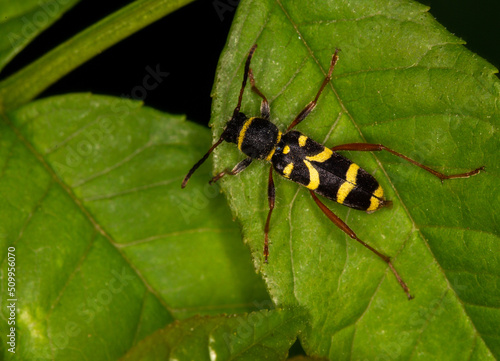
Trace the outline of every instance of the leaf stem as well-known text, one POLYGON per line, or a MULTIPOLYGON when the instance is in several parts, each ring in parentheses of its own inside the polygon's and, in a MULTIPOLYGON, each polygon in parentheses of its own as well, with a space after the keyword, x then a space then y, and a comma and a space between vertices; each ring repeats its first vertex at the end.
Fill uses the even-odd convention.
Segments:
POLYGON ((4 80, 0 84, 0 113, 15 109, 30 101, 51 85, 74 69, 108 48, 132 34, 168 14, 189 3, 194 0, 137 0, 110 15, 74 36, 35 61, 4 80))

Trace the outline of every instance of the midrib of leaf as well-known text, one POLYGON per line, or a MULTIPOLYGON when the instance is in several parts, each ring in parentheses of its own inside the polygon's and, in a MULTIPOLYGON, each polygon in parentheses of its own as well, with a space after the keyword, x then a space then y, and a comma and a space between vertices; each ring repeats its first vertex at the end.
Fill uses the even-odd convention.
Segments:
MULTIPOLYGON (((433 259, 437 260, 426 238, 422 233, 413 218, 407 206, 400 195, 400 193, 389 176, 383 164, 373 152, 371 152, 379 167, 383 172, 385 177, 390 184, 412 225, 412 228, 417 231, 433 259)), ((298 35, 309 53, 324 76, 328 73, 323 68, 319 62, 310 46, 294 21, 288 13, 280 0, 275 0, 294 30, 298 35)), ((444 278, 448 287, 444 294, 450 290, 461 305, 462 310, 467 317, 477 336, 481 337, 481 333, 477 329, 474 323, 468 314, 463 302, 455 291, 451 285, 447 276, 441 265, 436 260, 436 264, 444 278)), ((348 110, 335 88, 331 80, 328 85, 335 95, 344 114, 346 114, 353 125, 364 142, 368 142, 356 121, 348 110)), ((408 241, 412 237, 409 237, 403 241, 400 248, 390 259, 396 259, 399 254, 405 247, 408 241)), ((356 321, 356 324, 362 317, 369 308, 372 301, 378 289, 378 286, 367 305, 366 309, 356 321)), ((294 205, 292 201, 289 214, 291 219, 291 211, 294 205)), ((387 267, 386 271, 382 279, 386 277, 389 268, 387 267)), ((354 345, 355 333, 352 339, 352 345, 354 345)), ((468 229, 460 227, 456 228, 469 231, 468 229)), ((390 70, 399 70, 395 68, 390 68, 390 70)), ((295 280, 295 273, 291 276, 295 280)), ((290 232, 290 237, 293 237, 292 232, 290 232)), ((417 66, 419 62, 416 62, 414 66, 417 66)), ((291 220, 289 225, 291 231, 291 220)), ((293 258, 290 263, 293 265, 293 258)), ((435 46, 444 44, 435 44, 435 46)), ((350 74, 344 74, 345 77, 350 74)), ((424 53, 421 58, 425 57, 424 53)), ((370 72, 375 70, 369 69, 370 72)), ((401 69, 408 69, 406 67, 401 69)), ((421 332, 423 332, 424 326, 421 332)), ((294 199, 297 194, 296 192, 294 199)))
MULTIPOLYGON (((133 270, 149 292, 155 296, 158 301, 169 313, 175 319, 173 310, 167 305, 163 299, 147 281, 141 273, 129 259, 125 255, 122 251, 122 247, 116 246, 119 244, 113 240, 113 239, 96 220, 78 197, 74 193, 69 185, 68 185, 60 179, 43 157, 23 135, 17 128, 8 118, 5 114, 1 114, 4 121, 14 132, 19 140, 41 164, 52 178, 68 195, 78 208, 93 226, 96 231, 106 238, 109 242, 117 251, 123 259, 131 268, 133 270)), ((64 289, 63 289, 58 297, 60 299, 64 289)), ((91 248, 93 243, 89 244, 91 248)), ((52 310, 55 305, 52 305, 52 310)), ((88 252, 83 256, 85 257, 88 252)))
POLYGON ((16 108, 32 100, 44 90, 71 71, 103 51, 127 37, 164 16, 193 1, 194 0, 137 0, 119 10, 74 36, 54 49, 0 83, 0 112, 6 112, 16 108))

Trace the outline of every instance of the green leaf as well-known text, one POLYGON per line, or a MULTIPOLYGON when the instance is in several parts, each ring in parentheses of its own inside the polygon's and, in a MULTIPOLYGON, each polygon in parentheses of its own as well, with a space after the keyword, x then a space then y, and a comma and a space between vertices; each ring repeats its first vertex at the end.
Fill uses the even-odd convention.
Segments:
POLYGON ((48 0, 41 1, 35 0, 25 0, 21 2, 16 2, 9 0, 0 0, 0 31, 2 35, 0 38, 0 72, 6 64, 39 34, 62 16, 62 14, 79 2, 79 0, 60 1, 48 0))
MULTIPOLYGON (((325 75, 335 48, 342 49, 333 77, 319 100, 318 106, 297 129, 328 146, 356 142, 380 143, 444 173, 460 173, 485 165, 487 170, 472 178, 441 182, 425 171, 389 154, 352 152, 345 154, 376 176, 394 206, 369 215, 325 200, 326 204, 352 228, 362 240, 389 256, 416 298, 409 302, 386 264, 334 226, 315 205, 307 190, 275 175, 276 205, 271 220, 269 265, 262 262, 263 231, 268 209, 266 188, 269 164, 255 162, 239 176, 222 178, 221 183, 234 215, 242 222, 245 240, 250 245, 255 263, 265 279, 276 306, 298 305, 308 309, 312 322, 300 338, 306 353, 336 360, 359 359, 388 359, 491 360, 500 358, 500 307, 499 174, 498 109, 500 85, 493 67, 463 46, 463 42, 449 33, 430 16, 427 8, 415 2, 391 1, 374 2, 325 0, 314 2, 253 0, 240 3, 226 47, 221 57, 213 93, 214 101, 212 118, 215 138, 219 137, 237 102, 246 57, 251 45, 259 44, 252 62, 256 85, 270 100, 272 120, 283 130, 315 95, 325 75)), ((244 157, 233 144, 224 143, 215 153, 215 172, 231 167, 244 157)), ((241 110, 250 117, 259 114, 260 98, 246 88, 241 110)))
POLYGON ((312 356, 314 357, 304 356, 296 356, 287 360, 294 361, 327 361, 328 359, 322 357, 318 357, 312 356))
POLYGON ((169 359, 206 361, 211 360, 282 360, 286 358, 289 349, 295 340, 306 319, 304 313, 296 309, 291 310, 265 310, 248 314, 229 316, 201 317, 197 316, 186 320, 174 323, 156 332, 142 341, 121 360, 131 360, 164 360, 169 359))
MULTIPOLYGON (((116 359, 147 335, 173 321, 195 315, 244 312, 272 307, 260 278, 255 274, 247 249, 241 241, 240 232, 217 188, 207 186, 210 165, 200 168, 200 178, 192 179, 188 188, 181 191, 181 181, 188 170, 202 155, 210 143, 208 129, 184 121, 183 117, 168 115, 143 106, 138 102, 110 97, 76 94, 37 101, 3 116, 0 125, 0 223, 1 287, 2 297, 7 298, 7 248, 15 247, 15 269, 17 308, 16 319, 17 347, 15 356, 7 351, 5 341, 0 346, 5 359, 31 360, 35 359, 75 360, 85 356, 90 359, 116 359)), ((9 310, 3 307, 0 333, 7 336, 9 310)))
POLYGON ((79 33, 27 66, 0 83, 0 110, 6 111, 15 109, 19 106, 32 100, 44 90, 65 75, 87 61, 123 39, 168 14, 189 3, 194 0, 136 0, 79 33))

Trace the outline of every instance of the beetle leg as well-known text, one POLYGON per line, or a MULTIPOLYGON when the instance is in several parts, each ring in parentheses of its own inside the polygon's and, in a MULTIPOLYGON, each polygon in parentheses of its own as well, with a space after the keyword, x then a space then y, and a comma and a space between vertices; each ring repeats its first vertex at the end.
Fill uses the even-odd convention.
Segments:
POLYGON ((351 143, 349 144, 339 145, 331 148, 332 151, 381 151, 385 150, 396 156, 401 158, 423 169, 437 177, 442 181, 447 179, 460 178, 467 178, 477 174, 486 167, 483 166, 471 171, 464 173, 447 175, 436 171, 408 157, 385 146, 381 144, 359 143, 351 143))
POLYGON ((309 114, 315 107, 320 96, 324 89, 331 79, 332 72, 338 59, 338 53, 339 49, 336 49, 332 57, 330 66, 327 74, 314 100, 309 103, 296 117, 288 127, 286 131, 289 131, 306 118, 309 114))
POLYGON ((226 175, 236 175, 243 171, 244 170, 251 164, 252 160, 250 157, 245 159, 240 162, 235 166, 233 168, 231 171, 227 170, 221 172, 212 178, 209 182, 211 184, 217 181, 221 178, 226 175))
POLYGON ((269 254, 268 245, 269 244, 268 237, 269 232, 271 215, 275 205, 275 189, 272 172, 274 168, 271 166, 269 171, 268 190, 268 198, 269 210, 264 230, 265 237, 264 244, 264 262, 267 263, 269 254))
POLYGON ((313 191, 310 191, 312 197, 318 206, 329 219, 340 229, 353 239, 359 242, 365 247, 371 251, 388 264, 391 270, 395 276, 398 282, 403 289, 407 296, 409 300, 415 298, 410 294, 410 290, 397 271, 394 267, 389 257, 382 253, 381 253, 357 237, 357 235, 351 230, 349 226, 336 215, 320 201, 313 191))

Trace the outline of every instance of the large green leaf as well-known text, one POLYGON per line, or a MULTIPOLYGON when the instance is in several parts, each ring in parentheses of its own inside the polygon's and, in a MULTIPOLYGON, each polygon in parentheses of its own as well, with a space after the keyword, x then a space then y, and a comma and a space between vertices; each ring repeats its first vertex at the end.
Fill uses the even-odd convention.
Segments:
MULTIPOLYGON (((2 116, 0 124, 0 233, 2 297, 7 295, 7 247, 15 247, 17 314, 16 318, 17 354, 10 354, 4 341, 0 346, 6 359, 29 360, 40 359, 75 360, 85 356, 93 360, 116 359, 145 336, 173 321, 194 315, 244 312, 271 306, 262 283, 252 268, 248 251, 241 241, 239 228, 231 219, 224 199, 216 188, 208 188, 209 166, 201 168, 201 177, 193 180, 189 188, 182 191, 180 187, 183 176, 209 145, 209 130, 184 121, 181 117, 164 114, 128 100, 84 94, 56 97, 35 102, 2 116)), ((9 310, 3 307, 0 333, 7 336, 9 310)))
MULTIPOLYGON (((247 53, 254 43, 259 44, 252 63, 257 86, 270 99, 272 120, 283 130, 316 93, 324 77, 335 47, 342 49, 332 80, 321 97, 317 108, 297 129, 328 146, 356 142, 381 143, 445 173, 460 173, 485 165, 486 171, 469 179, 457 179, 444 182, 390 154, 348 153, 351 158, 377 177, 394 205, 370 215, 349 209, 325 200, 326 204, 355 230, 359 237, 390 256, 416 298, 409 302, 386 264, 369 251, 337 229, 314 204, 307 190, 289 181, 275 177, 277 200, 271 223, 269 264, 262 263, 263 229, 268 210, 266 189, 269 164, 255 162, 239 176, 220 180, 234 214, 243 224, 245 241, 250 244, 256 268, 262 273, 276 306, 299 305, 309 310, 312 319, 307 331, 301 335, 302 345, 309 354, 326 356, 333 360, 356 359, 391 359, 488 360, 500 358, 500 262, 498 177, 499 167, 497 126, 500 115, 498 108, 500 86, 493 67, 467 50, 462 41, 450 34, 431 17, 424 6, 409 1, 348 1, 248 0, 240 3, 227 44, 220 61, 214 92, 213 120, 215 137, 219 137, 236 104, 247 53)), ((234 145, 224 143, 215 153, 215 171, 230 167, 243 158, 234 145)), ((259 114, 260 98, 247 89, 241 110, 249 116, 259 114)))
POLYGON ((122 359, 123 361, 132 360, 194 360, 199 361, 226 360, 251 361, 264 359, 269 360, 282 360, 286 358, 288 351, 306 320, 304 312, 296 309, 264 311, 247 314, 228 316, 202 317, 197 316, 186 320, 174 323, 144 339, 122 359))

